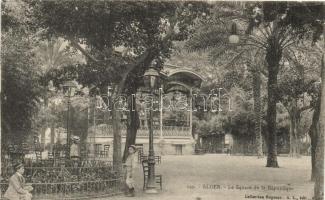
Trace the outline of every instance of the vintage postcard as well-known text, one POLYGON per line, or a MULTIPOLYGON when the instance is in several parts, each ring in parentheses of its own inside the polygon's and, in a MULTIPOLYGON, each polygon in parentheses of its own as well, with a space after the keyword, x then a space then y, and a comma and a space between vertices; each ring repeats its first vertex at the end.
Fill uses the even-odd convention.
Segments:
POLYGON ((296 1, 172 1, 46 0, 2 0, 1 5, 1 153, 0 200, 63 200, 92 199, 200 200, 322 200, 324 196, 325 72, 325 2, 296 1))

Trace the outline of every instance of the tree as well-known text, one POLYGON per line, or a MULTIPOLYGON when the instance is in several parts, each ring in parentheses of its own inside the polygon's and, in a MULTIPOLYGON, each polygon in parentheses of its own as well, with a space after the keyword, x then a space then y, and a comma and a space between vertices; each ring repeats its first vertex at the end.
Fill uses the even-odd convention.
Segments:
MULTIPOLYGON (((324 199, 324 145, 325 123, 325 111, 324 113, 325 107, 325 57, 324 46, 318 45, 319 52, 322 54, 320 63, 321 69, 321 84, 318 101, 317 102, 314 116, 313 117, 313 123, 311 128, 313 128, 313 133, 316 138, 315 139, 316 146, 314 148, 315 153, 312 161, 314 161, 314 168, 312 172, 313 178, 315 179, 314 194, 315 199, 319 200, 324 199)), ((325 40, 325 27, 323 22, 323 45, 325 40)))
POLYGON ((27 25, 29 18, 25 16, 27 11, 24 3, 20 1, 14 2, 10 1, 8 2, 1 2, 2 8, 2 33, 1 37, 2 43, 2 49, 1 53, 3 70, 2 71, 2 88, 1 99, 2 113, 1 111, 2 142, 22 142, 27 135, 32 133, 32 124, 33 117, 37 112, 37 106, 41 92, 39 85, 40 77, 38 73, 37 74, 38 67, 35 60, 35 55, 33 51, 36 45, 36 41, 31 38, 35 34, 27 29, 27 25))
POLYGON ((191 50, 207 49, 210 50, 209 60, 220 70, 220 65, 229 70, 229 65, 233 68, 232 70, 236 69, 242 71, 244 70, 244 73, 250 72, 252 81, 251 83, 254 96, 255 125, 256 147, 256 154, 261 158, 263 154, 262 150, 261 121, 261 96, 260 98, 262 79, 261 77, 265 70, 262 57, 263 55, 263 50, 254 44, 249 44, 243 31, 238 30, 236 34, 240 35, 244 42, 237 45, 228 44, 228 38, 230 34, 228 27, 235 21, 242 27, 248 25, 245 21, 248 17, 242 12, 243 4, 229 3, 218 3, 211 13, 215 13, 209 19, 198 24, 197 31, 191 38, 187 44, 187 47, 191 50), (220 62, 221 59, 223 63, 220 62))
MULTIPOLYGON (((323 56, 320 56, 321 80, 321 91, 319 95, 318 102, 314 111, 313 119, 311 128, 314 133, 312 136, 316 137, 311 139, 315 141, 311 143, 317 146, 312 146, 312 154, 314 149, 315 153, 314 157, 312 156, 312 163, 314 158, 315 174, 316 180, 315 184, 314 197, 316 199, 324 199, 324 172, 323 174, 324 168, 324 140, 324 129, 321 130, 320 127, 324 127, 323 118, 318 118, 325 115, 318 114, 318 112, 324 114, 324 109, 320 106, 324 105, 324 88, 324 46, 321 46, 318 52, 323 56)), ((325 7, 324 3, 303 3, 301 4, 293 4, 290 8, 290 13, 296 17, 297 17, 297 20, 290 20, 289 23, 291 25, 295 28, 303 30, 307 32, 306 30, 312 30, 312 44, 316 44, 319 48, 319 44, 316 42, 321 38, 322 32, 324 40, 324 13, 325 7)))
MULTIPOLYGON (((154 59, 158 59, 160 63, 164 58, 168 56, 172 40, 185 38, 188 34, 188 29, 186 25, 190 23, 197 15, 187 15, 192 10, 199 10, 198 7, 186 6, 191 3, 161 2, 108 2, 70 1, 68 2, 32 2, 31 4, 35 9, 36 16, 39 26, 47 29, 49 34, 53 34, 67 39, 70 43, 87 57, 87 65, 77 67, 78 81, 84 85, 88 85, 92 84, 101 89, 110 85, 114 88, 111 90, 113 103, 123 92, 128 93, 125 89, 132 84, 140 83, 141 79, 140 77, 149 66, 154 59), (121 54, 115 51, 120 45, 130 50, 130 54, 121 54), (79 44, 83 43, 86 47, 85 49, 79 44), (177 25, 178 33, 175 32, 177 25)), ((119 170, 121 166, 121 135, 119 129, 120 113, 113 109, 112 113, 113 121, 114 143, 113 157, 115 170, 119 170)), ((135 131, 129 133, 135 134, 135 131)), ((195 3, 199 5, 203 3, 195 3)))
MULTIPOLYGON (((295 157, 299 156, 300 152, 300 142, 299 137, 301 137, 302 132, 299 132, 300 128, 301 115, 305 111, 312 108, 312 107, 307 100, 306 96, 307 92, 317 80, 310 78, 297 70, 299 67, 292 67, 293 63, 285 62, 281 70, 281 74, 279 77, 278 95, 279 95, 281 101, 288 111, 290 123, 290 155, 295 157)), ((299 68, 303 67, 305 70, 315 68, 310 61, 303 66, 299 68)), ((296 65, 301 65, 301 62, 296 61, 296 65)))
POLYGON ((316 163, 316 179, 315 186, 314 195, 317 200, 320 200, 324 198, 324 144, 325 124, 325 83, 325 56, 323 51, 323 54, 321 62, 321 68, 322 66, 321 73, 321 79, 322 83, 321 90, 321 105, 320 110, 321 108, 320 119, 321 119, 320 124, 320 133, 317 139, 318 139, 318 143, 316 149, 315 159, 319 162, 316 163))
POLYGON ((263 139, 261 131, 262 110, 261 93, 261 86, 262 84, 261 73, 258 67, 256 67, 252 69, 253 80, 252 82, 253 88, 254 108, 254 126, 256 149, 256 153, 258 157, 259 158, 263 157, 263 139))
POLYGON ((320 200, 324 198, 324 187, 323 183, 324 179, 324 164, 323 166, 324 158, 324 114, 323 110, 324 100, 324 70, 325 66, 324 55, 324 51, 321 45, 316 53, 321 53, 321 58, 320 62, 321 70, 321 82, 316 83, 311 93, 314 95, 312 104, 314 110, 312 119, 312 123, 310 127, 309 133, 311 140, 311 161, 312 165, 311 180, 315 182, 314 191, 314 195, 315 199, 320 200))
MULTIPOLYGON (((229 32, 226 27, 235 21, 240 29, 237 31, 241 38, 241 42, 236 47, 240 47, 237 53, 233 53, 230 63, 234 62, 238 58, 246 51, 250 51, 253 46, 264 54, 266 63, 266 69, 265 73, 268 77, 267 88, 268 93, 267 126, 268 135, 267 139, 268 147, 267 167, 278 167, 277 157, 276 134, 276 104, 279 100, 276 95, 277 91, 277 77, 280 69, 280 65, 286 52, 292 52, 291 47, 305 37, 309 35, 307 29, 315 25, 315 19, 321 16, 322 8, 312 3, 306 5, 297 3, 271 2, 263 3, 245 3, 241 4, 231 3, 221 3, 215 8, 219 11, 216 20, 212 20, 198 35, 192 43, 192 47, 199 48, 203 46, 216 49, 215 54, 218 57, 225 52, 229 52, 231 48, 226 43, 229 32), (247 35, 240 35, 243 31, 247 35), (244 48, 251 47, 248 50, 244 48), (217 34, 215 30, 219 30, 217 34)), ((317 28, 313 37, 319 35, 319 28, 317 28)))
MULTIPOLYGON (((79 55, 79 61, 77 56, 67 49, 67 42, 60 38, 50 38, 52 39, 41 41, 39 43, 36 52, 38 60, 38 65, 40 65, 41 80, 40 82, 43 89, 43 101, 45 109, 49 107, 48 103, 48 99, 53 95, 53 91, 49 90, 55 88, 48 88, 54 85, 48 85, 52 82, 51 78, 55 78, 50 74, 54 71, 65 66, 82 62, 82 59, 79 55)), ((51 128, 51 138, 55 137, 54 136, 54 118, 52 117, 50 121, 45 118, 45 123, 43 123, 43 128, 41 131, 41 143, 44 148, 45 142, 45 131, 50 124, 51 128)))
MULTIPOLYGON (((315 25, 315 19, 319 18, 322 14, 322 7, 317 4, 310 3, 306 4, 288 3, 271 3, 267 2, 262 4, 264 13, 264 18, 265 22, 271 22, 270 33, 269 35, 267 31, 268 37, 266 48, 266 59, 268 71, 268 113, 267 117, 269 136, 269 150, 267 166, 274 167, 278 166, 276 158, 276 138, 274 131, 276 126, 275 122, 276 116, 276 92, 277 76, 279 72, 279 65, 285 51, 290 50, 290 46, 300 41, 304 36, 308 36, 309 34, 306 28, 315 25)), ((253 21, 251 21, 252 26, 259 26, 261 21, 256 21, 256 16, 253 21)), ((314 36, 319 35, 319 31, 315 31, 312 38, 318 38, 314 36)))
POLYGON ((324 56, 324 46, 318 42, 323 32, 323 40, 324 38, 324 15, 325 5, 322 3, 303 3, 298 5, 294 4, 290 8, 291 10, 291 14, 295 14, 298 20, 291 20, 290 23, 295 28, 303 30, 312 30, 312 38, 313 44, 319 47, 318 54, 322 54, 319 56, 321 72, 322 76, 321 89, 319 93, 319 97, 316 102, 315 107, 311 128, 312 144, 312 167, 313 165, 312 174, 316 179, 315 185, 314 196, 315 199, 324 199, 324 184, 323 186, 324 178, 324 172, 323 174, 324 166, 323 164, 324 160, 324 129, 322 130, 319 128, 324 126, 322 118, 319 118, 324 111, 324 109, 320 106, 324 104, 324 98, 322 98, 324 94, 324 56))

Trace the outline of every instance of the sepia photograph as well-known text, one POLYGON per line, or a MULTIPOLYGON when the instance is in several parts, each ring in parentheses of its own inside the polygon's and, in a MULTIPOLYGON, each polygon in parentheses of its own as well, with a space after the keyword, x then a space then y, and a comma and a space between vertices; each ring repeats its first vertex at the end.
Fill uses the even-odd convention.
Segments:
POLYGON ((0 200, 240 200, 324 200, 325 75, 325 1, 244 1, 184 0, 1 0, 1 81, 0 85, 1 103, 0 200))

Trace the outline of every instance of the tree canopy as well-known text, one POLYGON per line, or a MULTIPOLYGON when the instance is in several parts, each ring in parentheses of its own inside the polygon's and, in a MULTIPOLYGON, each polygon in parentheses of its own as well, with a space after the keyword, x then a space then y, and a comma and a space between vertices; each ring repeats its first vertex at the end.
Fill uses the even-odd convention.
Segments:
POLYGON ((205 3, 193 2, 194 6, 189 2, 106 2, 73 1, 63 2, 48 1, 42 2, 33 1, 30 5, 34 12, 37 19, 37 26, 46 30, 47 35, 54 35, 62 37, 68 40, 71 44, 82 52, 87 58, 87 64, 76 67, 80 82, 86 85, 95 84, 93 85, 104 86, 124 80, 128 77, 128 86, 132 86, 134 82, 138 84, 141 80, 137 77, 142 75, 153 59, 157 59, 161 63, 170 53, 170 49, 172 45, 171 41, 184 39, 189 35, 190 27, 194 20, 204 12, 204 7, 205 3), (131 67, 139 64, 145 67, 131 67), (117 49, 124 49, 124 54, 117 49), (131 71, 134 73, 125 73, 131 71))
POLYGON ((35 57, 35 45, 37 41, 33 39, 34 32, 29 30, 27 25, 29 21, 27 16, 28 10, 25 5, 18 2, 2 2, 2 32, 1 36, 2 44, 1 56, 2 60, 2 90, 1 101, 2 111, 1 113, 2 117, 1 125, 2 127, 3 137, 9 140, 21 140, 32 131, 32 121, 34 116, 37 112, 37 106, 40 99, 41 92, 39 84, 40 78, 39 69, 35 57))

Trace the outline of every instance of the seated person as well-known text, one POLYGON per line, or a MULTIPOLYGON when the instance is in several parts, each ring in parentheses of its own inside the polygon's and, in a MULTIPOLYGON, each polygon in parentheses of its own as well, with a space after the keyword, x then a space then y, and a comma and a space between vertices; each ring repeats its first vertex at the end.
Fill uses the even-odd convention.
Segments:
POLYGON ((7 190, 4 195, 5 198, 9 200, 31 200, 32 198, 32 194, 30 193, 33 189, 33 187, 31 186, 26 185, 25 180, 25 179, 23 176, 24 171, 24 167, 23 164, 17 163, 19 164, 14 165, 14 170, 15 168, 16 173, 11 176, 9 180, 9 186, 7 190))

